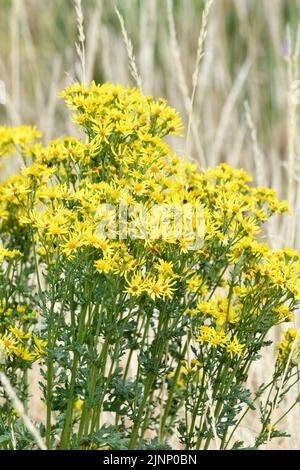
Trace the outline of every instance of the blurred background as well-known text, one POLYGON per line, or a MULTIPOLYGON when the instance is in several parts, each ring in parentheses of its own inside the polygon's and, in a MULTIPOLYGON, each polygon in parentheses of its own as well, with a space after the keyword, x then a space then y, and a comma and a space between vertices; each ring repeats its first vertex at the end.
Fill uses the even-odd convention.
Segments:
MULTIPOLYGON (((122 16, 127 35, 131 42, 144 93, 158 97, 163 96, 180 112, 187 128, 191 113, 192 100, 192 123, 188 147, 184 139, 177 139, 172 143, 173 149, 185 158, 197 160, 200 167, 215 166, 224 160, 235 167, 242 167, 252 174, 255 184, 269 186, 276 189, 280 197, 288 199, 292 215, 269 224, 264 236, 273 247, 288 245, 300 249, 299 217, 300 213, 300 153, 298 123, 300 88, 299 60, 300 52, 300 2, 296 0, 214 0, 206 17, 205 0, 82 0, 86 63, 86 81, 110 82, 135 85, 129 69, 128 48, 124 42, 124 31, 115 10, 116 5, 122 16)), ((76 131, 71 123, 64 102, 56 96, 60 90, 75 80, 81 80, 81 67, 75 44, 78 40, 77 16, 73 0, 0 0, 0 102, 0 115, 1 125, 33 124, 43 131, 45 141, 76 131)), ((286 427, 294 435, 290 441, 279 443, 278 447, 300 448, 300 437, 297 437, 300 410, 296 408, 286 427)), ((253 371, 251 378, 253 384, 260 383, 267 371, 269 358, 253 371)), ((16 163, 9 159, 2 170, 1 178, 15 170, 16 163)), ((245 432, 251 433, 251 422, 245 432)))

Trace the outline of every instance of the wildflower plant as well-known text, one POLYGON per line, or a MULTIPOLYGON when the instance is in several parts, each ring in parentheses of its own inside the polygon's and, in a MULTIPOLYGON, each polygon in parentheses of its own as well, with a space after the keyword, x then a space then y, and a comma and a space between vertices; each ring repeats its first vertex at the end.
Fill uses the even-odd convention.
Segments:
MULTIPOLYGON (((194 163, 178 158, 163 140, 168 135, 180 135, 183 128, 178 114, 162 99, 156 101, 138 90, 111 84, 85 86, 75 83, 60 94, 74 113, 73 118, 85 135, 82 139, 68 137, 41 144, 39 132, 30 127, 0 128, 0 156, 19 152, 24 163, 20 173, 7 179, 0 187, 0 229, 2 244, 0 248, 0 368, 11 380, 20 399, 28 402, 28 372, 34 361, 39 361, 41 377, 40 384, 45 405, 45 419, 37 426, 49 449, 126 449, 167 448, 174 436, 188 449, 208 449, 212 444, 224 449, 246 447, 237 437, 244 417, 256 408, 261 413, 254 442, 246 445, 256 448, 286 433, 277 427, 282 419, 281 406, 290 388, 298 382, 299 343, 297 331, 288 329, 278 347, 278 356, 270 382, 250 390, 247 381, 250 369, 271 344, 269 333, 276 326, 291 321, 300 299, 300 254, 290 249, 273 250, 259 239, 263 225, 270 217, 287 211, 286 201, 280 202, 272 189, 254 187, 245 171, 234 169, 225 164, 201 173, 194 163)), ((11 449, 10 429, 17 435, 17 448, 34 448, 35 444, 12 407, 4 388, 0 388, 2 402, 0 446, 11 449)))

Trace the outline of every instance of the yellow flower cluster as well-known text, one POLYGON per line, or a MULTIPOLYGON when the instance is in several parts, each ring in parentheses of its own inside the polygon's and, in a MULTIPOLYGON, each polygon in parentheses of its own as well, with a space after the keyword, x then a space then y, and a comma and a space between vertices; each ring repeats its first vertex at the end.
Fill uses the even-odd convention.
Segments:
POLYGON ((34 128, 30 126, 8 127, 10 126, 0 126, 0 157, 13 154, 16 146, 20 146, 21 148, 41 137, 41 134, 34 128))
POLYGON ((19 248, 29 242, 21 234, 29 233, 36 252, 46 265, 57 262, 57 256, 64 258, 65 263, 77 259, 89 259, 98 275, 121 283, 122 293, 136 300, 145 295, 152 301, 168 302, 176 298, 183 312, 197 319, 199 328, 198 342, 225 349, 231 357, 242 354, 244 346, 241 324, 246 330, 255 318, 261 318, 267 311, 274 324, 290 320, 294 303, 300 299, 300 258, 298 253, 286 249, 274 252, 266 245, 259 242, 258 237, 263 223, 274 214, 282 214, 288 210, 286 202, 280 202, 272 189, 252 187, 250 178, 244 170, 233 169, 225 163, 204 172, 198 172, 196 165, 173 154, 161 138, 171 134, 179 135, 183 125, 177 113, 162 99, 155 101, 151 96, 145 97, 138 90, 111 84, 97 85, 93 82, 89 88, 84 85, 74 84, 60 94, 74 112, 74 121, 82 127, 86 135, 84 142, 73 138, 56 139, 45 146, 35 140, 41 135, 30 127, 0 128, 1 153, 12 153, 12 146, 20 146, 25 165, 20 174, 5 181, 0 188, 0 231, 4 238, 19 248), (179 236, 175 233, 179 221, 174 214, 166 235, 162 218, 157 218, 155 228, 149 231, 147 223, 157 204, 178 207, 183 211, 189 204, 193 207, 201 207, 204 226, 202 246, 193 246, 193 236, 197 223, 195 216, 190 216, 190 233, 179 236), (127 210, 127 219, 120 224, 120 204, 127 210), (279 300, 272 306, 271 297, 279 300), (222 295, 214 291, 218 288, 222 288, 222 295))
POLYGON ((47 346, 47 342, 41 340, 34 334, 30 330, 30 317, 35 316, 35 312, 27 313, 27 308, 18 304, 14 312, 12 308, 6 309, 0 304, 0 364, 4 364, 9 361, 10 358, 17 358, 28 362, 32 362, 36 360, 41 360, 46 354, 45 347, 47 346))
POLYGON ((181 360, 179 368, 177 372, 172 371, 168 373, 167 378, 170 380, 176 380, 176 385, 179 387, 184 387, 187 381, 191 379, 195 379, 196 378, 201 379, 203 375, 203 370, 202 372, 203 364, 196 359, 192 359, 189 364, 185 360, 181 360))
POLYGON ((289 367, 293 367, 299 364, 300 358, 300 340, 298 332, 293 328, 289 328, 284 334, 283 340, 277 345, 278 353, 277 359, 279 363, 285 365, 289 362, 289 367))
POLYGON ((158 276, 148 275, 144 280, 141 272, 135 273, 130 280, 127 280, 125 291, 134 296, 140 296, 143 292, 147 292, 153 301, 157 298, 161 298, 164 300, 167 298, 172 298, 173 294, 173 287, 176 281, 173 277, 167 274, 159 273, 156 275, 158 276))
POLYGON ((222 330, 218 331, 212 326, 204 325, 200 327, 200 333, 197 339, 200 345, 208 344, 215 348, 225 348, 228 354, 232 357, 235 355, 241 356, 245 347, 245 344, 241 344, 238 339, 236 335, 231 338, 222 330))
POLYGON ((92 145, 94 144, 99 149, 103 143, 109 145, 111 141, 116 139, 116 135, 120 136, 123 141, 135 141, 136 140, 148 142, 154 136, 162 137, 168 134, 177 134, 183 129, 180 118, 175 110, 169 107, 164 99, 154 101, 152 96, 144 97, 138 89, 124 88, 120 85, 116 85, 107 83, 103 85, 97 85, 93 82, 88 90, 84 85, 75 84, 61 93, 67 104, 70 108, 80 112, 74 117, 75 122, 83 126, 90 135, 93 135, 92 145))
POLYGON ((0 247, 0 264, 2 263, 5 258, 16 258, 22 255, 20 251, 18 250, 11 250, 5 249, 1 244, 0 247))
MULTIPOLYGON (((0 364, 4 364, 15 358, 28 362, 39 360, 46 355, 45 347, 47 343, 41 340, 34 334, 30 330, 31 324, 36 322, 36 314, 37 313, 18 303, 15 308, 7 307, 5 302, 0 297, 0 364)), ((8 262, 12 260, 16 262, 23 256, 19 250, 9 250, 0 245, 0 274, 3 275, 3 265, 8 265, 8 262)))

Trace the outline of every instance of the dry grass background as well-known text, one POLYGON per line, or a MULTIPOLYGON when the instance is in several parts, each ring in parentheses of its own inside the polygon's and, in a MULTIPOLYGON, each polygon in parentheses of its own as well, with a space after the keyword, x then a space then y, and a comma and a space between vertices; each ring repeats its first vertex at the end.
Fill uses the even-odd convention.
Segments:
MULTIPOLYGON (((205 15, 205 1, 199 0, 82 0, 85 47, 84 58, 81 47, 84 37, 78 37, 78 24, 81 20, 71 0, 0 0, 0 79, 6 84, 7 105, 0 105, 0 122, 6 124, 33 123, 44 132, 45 140, 75 131, 67 116, 65 106, 57 96, 57 92, 74 79, 81 79, 83 63, 86 82, 94 79, 98 82, 110 81, 125 84, 139 84, 145 93, 165 97, 182 113, 187 129, 188 141, 177 139, 171 144, 181 156, 198 160, 200 166, 214 166, 223 160, 236 167, 242 167, 251 173, 256 184, 273 186, 281 197, 288 198, 293 215, 269 224, 264 236, 274 247, 288 245, 300 249, 300 153, 298 123, 299 106, 293 98, 298 91, 300 48, 300 3, 295 0, 214 0, 209 15, 205 15), (136 59, 136 71, 132 58, 136 59), (128 50, 132 60, 128 60, 128 50)), ((272 445, 277 448, 300 448, 299 424, 300 408, 296 408, 284 425, 293 438, 272 445)), ((266 380, 271 372, 272 358, 269 351, 251 371, 251 385, 255 386, 266 380)), ((253 420, 249 419, 238 435, 250 442, 253 434, 253 420)), ((0 179, 12 172, 19 162, 8 161, 0 179)), ((41 409, 36 397, 32 402, 31 416, 39 417, 41 409)), ((32 376, 33 395, 37 394, 36 371, 32 376)), ((288 408, 288 403, 283 403, 281 412, 288 408)))

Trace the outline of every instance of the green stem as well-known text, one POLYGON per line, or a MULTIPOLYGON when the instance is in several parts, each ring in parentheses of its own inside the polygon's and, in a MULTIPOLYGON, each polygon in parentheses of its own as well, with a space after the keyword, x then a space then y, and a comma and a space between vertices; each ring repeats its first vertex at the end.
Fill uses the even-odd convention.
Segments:
MULTIPOLYGON (((48 449, 51 449, 51 424, 52 402, 53 375, 54 366, 53 368, 53 360, 54 359, 50 358, 48 363, 47 370, 47 384, 46 417, 46 445, 48 449)), ((55 303, 54 299, 52 302, 49 314, 48 327, 48 345, 50 350, 52 349, 54 344, 52 341, 53 319, 53 315, 55 303)))
POLYGON ((152 374, 149 374, 146 380, 143 396, 140 404, 138 410, 130 440, 129 445, 129 450, 133 450, 136 449, 137 442, 138 440, 139 430, 142 419, 143 413, 148 400, 149 396, 151 392, 153 383, 155 379, 155 374, 151 373, 152 374))
MULTIPOLYGON (((74 399, 75 398, 74 393, 76 380, 76 376, 79 359, 80 356, 74 344, 74 354, 73 363, 71 371, 71 378, 69 390, 69 397, 67 407, 66 416, 63 428, 61 440, 61 449, 68 449, 69 445, 69 440, 71 428, 73 411, 74 399)), ((82 343, 84 336, 85 319, 87 308, 86 304, 81 310, 79 317, 78 337, 77 340, 78 344, 82 343)))
MULTIPOLYGON (((161 443, 164 440, 166 423, 170 410, 173 398, 174 393, 176 388, 177 382, 181 367, 180 360, 177 366, 170 390, 170 392, 166 403, 165 410, 163 416, 161 420, 160 426, 159 439, 161 443)), ((188 339, 182 351, 181 355, 183 358, 186 353, 188 345, 188 339)))

